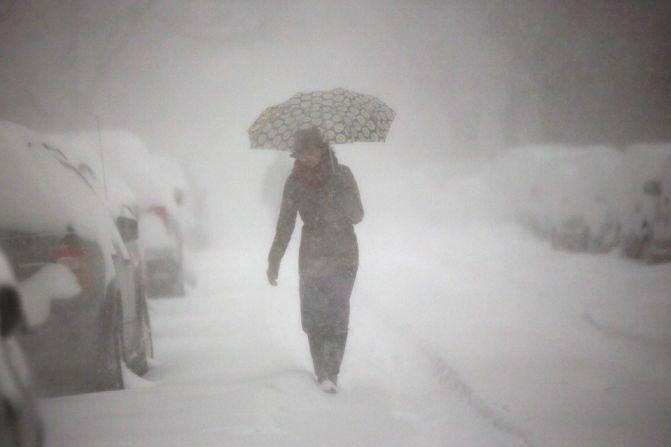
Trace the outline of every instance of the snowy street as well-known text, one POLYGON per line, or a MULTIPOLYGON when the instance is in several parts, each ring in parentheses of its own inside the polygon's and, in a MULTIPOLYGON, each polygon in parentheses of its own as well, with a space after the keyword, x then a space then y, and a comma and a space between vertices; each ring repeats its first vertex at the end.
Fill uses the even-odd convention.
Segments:
POLYGON ((193 254, 193 264, 199 283, 184 299, 159 299, 150 301, 156 358, 146 378, 128 377, 129 390, 42 400, 50 447, 95 446, 397 446, 662 446, 671 436, 671 343, 669 330, 671 265, 648 267, 613 256, 582 255, 556 252, 517 229, 473 226, 432 228, 428 226, 411 240, 392 240, 385 234, 361 231, 362 261, 353 299, 351 330, 337 395, 325 395, 313 383, 307 340, 300 329, 295 258, 287 255, 278 288, 271 288, 264 280, 265 245, 244 253, 216 250, 193 254), (421 247, 421 263, 404 244, 421 247))
POLYGON ((671 447, 671 1, 497 0, 125 0, 0 0, 0 447, 671 447))

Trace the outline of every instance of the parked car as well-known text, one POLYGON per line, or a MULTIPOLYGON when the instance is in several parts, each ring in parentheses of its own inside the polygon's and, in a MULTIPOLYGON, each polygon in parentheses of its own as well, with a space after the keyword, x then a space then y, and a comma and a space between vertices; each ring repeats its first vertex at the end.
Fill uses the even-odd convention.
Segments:
POLYGON ((655 203, 654 214, 651 218, 643 246, 643 258, 648 262, 666 262, 671 261, 671 159, 670 157, 663 169, 660 180, 655 180, 647 182, 644 186, 644 191, 649 197, 653 198, 655 203))
POLYGON ((610 251, 618 245, 620 236, 620 228, 617 218, 617 214, 606 198, 600 195, 592 196, 588 193, 572 205, 563 204, 558 206, 560 218, 556 218, 551 224, 550 239, 553 248, 574 251, 598 253, 604 253, 610 251))
POLYGON ((493 162, 489 174, 490 206, 501 215, 510 218, 540 238, 549 240, 553 247, 572 251, 607 252, 619 243, 620 229, 617 210, 618 198, 613 173, 621 164, 621 154, 616 150, 603 146, 580 147, 568 147, 556 145, 522 147, 511 150, 493 162))
POLYGON ((652 230, 652 226, 657 210, 657 197, 645 193, 645 190, 651 188, 644 185, 659 181, 652 179, 640 186, 640 194, 628 205, 629 209, 622 221, 623 226, 622 247, 623 254, 628 257, 638 259, 643 258, 645 246, 649 243, 652 230))
POLYGON ((671 145, 665 144, 634 145, 626 150, 622 173, 618 176, 621 180, 622 198, 622 205, 620 209, 620 220, 622 228, 622 251, 625 256, 632 258, 643 258, 645 253, 649 248, 655 219, 658 212, 659 202, 659 196, 656 191, 661 192, 661 180, 666 160, 671 158, 671 145))
MULTIPOLYGON (((124 365, 137 374, 146 372, 151 351, 151 335, 146 301, 138 289, 131 267, 132 259, 109 211, 92 186, 58 149, 42 143, 41 136, 14 124, 3 122, 0 127, 0 246, 7 255, 19 282, 27 281, 44 265, 55 262, 68 267, 77 279, 81 292, 75 297, 52 302, 42 321, 35 322, 31 334, 21 337, 20 341, 34 369, 39 394, 48 395, 123 388, 124 365)), ((124 239, 137 239, 131 231, 124 235, 124 239)))
POLYGON ((38 447, 43 445, 43 424, 38 412, 32 391, 30 373, 22 352, 16 338, 19 333, 24 330, 27 324, 18 288, 8 263, 4 255, 0 252, 0 406, 0 445, 4 447, 38 447))
POLYGON ((145 280, 149 296, 181 296, 185 295, 184 278, 184 253, 183 242, 178 224, 170 214, 165 207, 157 206, 147 209, 142 215, 140 221, 140 244, 144 262, 145 280))
MULTIPOLYGON (((117 130, 105 130, 98 135, 90 132, 48 135, 47 139, 52 144, 63 149, 69 157, 76 161, 81 171, 90 170, 97 181, 98 189, 105 192, 115 211, 124 205, 132 205, 139 229, 138 258, 140 262, 146 291, 150 295, 184 295, 184 271, 183 230, 191 200, 181 171, 172 160, 149 151, 141 139, 129 132, 117 130), (109 196, 108 191, 114 189, 113 185, 124 186, 131 193, 117 198, 109 196), (103 177, 109 185, 105 189, 103 177)), ((118 187, 117 192, 125 188, 118 187)))
POLYGON ((120 276, 122 282, 121 287, 127 289, 129 294, 134 294, 139 297, 139 301, 146 304, 146 290, 143 254, 139 242, 139 228, 140 204, 135 194, 119 172, 103 165, 104 155, 100 153, 100 147, 93 146, 91 142, 84 140, 77 134, 53 134, 44 137, 44 145, 51 150, 64 154, 67 159, 94 188, 105 202, 113 217, 118 230, 130 257, 130 263, 123 263, 120 268, 126 271, 120 276))

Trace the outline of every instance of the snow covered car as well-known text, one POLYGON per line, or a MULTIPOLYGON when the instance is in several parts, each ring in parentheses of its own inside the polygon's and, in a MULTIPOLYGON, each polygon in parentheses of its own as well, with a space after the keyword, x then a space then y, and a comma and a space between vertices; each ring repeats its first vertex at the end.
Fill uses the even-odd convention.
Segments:
POLYGON ((607 252, 619 242, 619 226, 616 205, 619 201, 613 187, 617 184, 613 172, 621 165, 621 154, 612 148, 600 146, 574 147, 555 145, 518 147, 504 154, 492 164, 489 176, 491 207, 504 216, 508 216, 540 238, 549 240, 554 247, 574 251, 607 252))
POLYGON ((170 214, 165 207, 156 206, 148 209, 140 217, 140 245, 143 256, 146 288, 150 296, 181 296, 185 295, 184 280, 184 258, 183 241, 178 224, 170 214))
POLYGON ((55 134, 47 135, 46 140, 50 144, 63 149, 68 157, 76 161, 82 171, 88 168, 97 179, 98 189, 104 193, 116 211, 123 205, 131 205, 138 223, 138 253, 146 291, 151 295, 184 295, 183 252, 183 241, 182 230, 189 214, 188 209, 189 198, 185 189, 184 175, 172 160, 149 151, 141 139, 129 132, 121 130, 104 130, 100 134, 88 132, 55 134), (127 189, 127 193, 112 198, 104 189, 120 192, 127 189), (104 187, 103 175, 109 185, 104 187))
POLYGON ((595 252, 607 252, 618 244, 619 230, 617 222, 614 218, 607 218, 595 226, 590 225, 584 217, 575 215, 568 218, 552 229, 550 235, 550 240, 553 248, 572 251, 595 252))
POLYGON ((653 181, 646 183, 644 192, 655 200, 655 212, 651 219, 648 232, 649 232, 643 247, 643 258, 648 262, 666 262, 671 261, 671 157, 664 166, 662 175, 659 181, 653 181))
POLYGON ((81 292, 72 298, 53 301, 39 319, 31 321, 31 333, 19 339, 34 369, 38 391, 47 395, 122 388, 124 364, 139 375, 146 371, 151 350, 151 336, 147 306, 134 278, 131 258, 107 208, 93 188, 60 151, 42 143, 39 135, 14 124, 3 122, 0 126, 0 245, 5 252, 21 285, 30 280, 39 269, 49 263, 57 263, 68 267, 77 279, 81 292))
POLYGON ((649 243, 653 222, 657 213, 658 201, 658 196, 654 194, 647 194, 646 190, 654 193, 655 187, 650 185, 660 181, 665 163, 671 156, 671 144, 640 144, 628 147, 624 154, 621 172, 617 175, 621 192, 619 212, 619 219, 622 231, 621 241, 623 255, 632 258, 642 258, 645 246, 649 243))
POLYGON ((4 447, 38 447, 43 445, 43 424, 38 412, 32 393, 30 374, 19 345, 16 339, 17 334, 23 330, 27 324, 17 285, 14 280, 11 268, 4 255, 0 251, 0 398, 2 406, 0 412, 0 445, 4 447))
POLYGON ((132 278, 132 282, 124 285, 126 289, 133 290, 144 301, 146 290, 144 279, 144 263, 139 242, 139 225, 140 205, 137 197, 121 174, 103 164, 103 156, 100 152, 100 147, 92 146, 93 142, 83 139, 77 134, 51 134, 44 137, 44 144, 51 150, 63 153, 67 159, 94 188, 106 203, 115 221, 118 230, 130 257, 130 263, 124 264, 122 268, 129 271, 121 278, 132 278))
POLYGON ((643 257, 645 247, 649 242, 651 236, 652 226, 655 217, 657 205, 657 197, 647 194, 643 191, 650 189, 650 184, 656 182, 656 180, 650 180, 640 187, 641 192, 634 202, 630 204, 630 208, 626 215, 622 220, 623 232, 621 244, 623 254, 628 257, 638 259, 643 257))

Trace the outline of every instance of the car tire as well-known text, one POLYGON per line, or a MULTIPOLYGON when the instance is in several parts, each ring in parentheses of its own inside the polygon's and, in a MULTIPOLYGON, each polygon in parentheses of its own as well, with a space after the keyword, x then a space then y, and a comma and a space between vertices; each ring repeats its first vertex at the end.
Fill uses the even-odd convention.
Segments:
POLYGON ((655 257, 652 253, 652 237, 646 237, 642 245, 641 253, 641 257, 646 264, 655 264, 657 261, 655 257))
POLYGON ((124 388, 123 371, 123 349, 122 326, 122 312, 120 298, 116 292, 113 299, 110 302, 109 306, 103 314, 104 315, 100 333, 101 347, 96 370, 96 391, 100 391, 119 390, 124 388))
POLYGON ((181 280, 175 285, 174 295, 178 297, 182 297, 185 296, 185 287, 182 281, 181 280))
POLYGON ((169 292, 170 296, 177 297, 181 297, 185 296, 185 288, 184 283, 182 279, 182 275, 178 275, 177 279, 171 284, 169 292))
POLYGON ((143 328, 144 344, 147 360, 154 357, 153 335, 150 316, 148 305, 146 297, 143 297, 142 303, 143 321, 143 328))
POLYGON ((143 293, 139 295, 140 301, 137 306, 138 312, 137 319, 139 327, 137 328, 141 338, 140 343, 140 350, 138 353, 135 361, 131 368, 137 375, 142 376, 147 373, 149 366, 149 358, 153 356, 153 342, 150 322, 146 299, 143 293))

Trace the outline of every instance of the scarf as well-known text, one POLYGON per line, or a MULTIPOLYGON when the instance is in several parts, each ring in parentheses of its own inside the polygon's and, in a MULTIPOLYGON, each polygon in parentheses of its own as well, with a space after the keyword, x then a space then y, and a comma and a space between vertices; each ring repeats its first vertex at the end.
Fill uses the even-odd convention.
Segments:
POLYGON ((301 163, 297 160, 295 161, 292 173, 294 175, 307 186, 311 188, 316 188, 320 186, 332 175, 335 168, 338 164, 338 162, 333 151, 329 149, 324 154, 318 165, 312 168, 309 168, 301 163))

